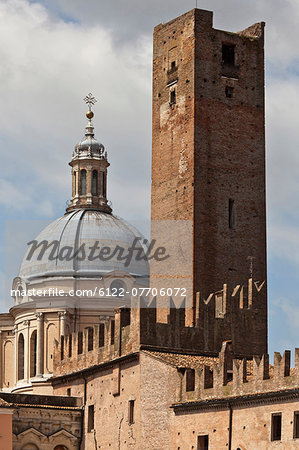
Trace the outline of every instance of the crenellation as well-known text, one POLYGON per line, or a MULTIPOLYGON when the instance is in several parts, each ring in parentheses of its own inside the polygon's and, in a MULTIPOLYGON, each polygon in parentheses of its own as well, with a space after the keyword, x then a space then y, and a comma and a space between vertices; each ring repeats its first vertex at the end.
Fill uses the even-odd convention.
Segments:
POLYGON ((298 368, 298 359, 299 353, 297 348, 295 351, 297 365, 294 370, 290 369, 290 351, 286 350, 282 358, 279 352, 274 354, 274 366, 269 364, 269 355, 258 356, 254 356, 251 362, 246 359, 232 358, 231 347, 231 342, 224 342, 218 358, 215 357, 213 371, 206 365, 195 371, 195 383, 193 391, 186 391, 186 379, 187 369, 185 372, 182 384, 182 393, 180 401, 183 402, 197 401, 209 399, 226 398, 261 393, 274 392, 287 389, 295 389, 299 388, 298 368))
POLYGON ((256 305, 260 299, 264 299, 265 291, 250 278, 247 287, 240 286, 232 287, 225 283, 222 290, 210 294, 211 299, 203 311, 199 308, 200 313, 195 326, 191 326, 186 323, 186 318, 189 314, 185 298, 178 308, 172 298, 168 298, 167 322, 160 322, 157 313, 157 300, 154 296, 151 302, 141 297, 135 301, 134 307, 130 309, 122 307, 115 310, 113 317, 108 318, 102 323, 62 338, 55 356, 55 374, 62 370, 73 370, 77 367, 91 366, 137 351, 141 346, 168 349, 172 351, 187 351, 199 354, 216 356, 215 347, 219 349, 221 355, 224 359, 224 370, 221 365, 215 367, 214 378, 220 377, 224 384, 230 381, 233 371, 232 355, 252 358, 252 355, 259 355, 259 359, 254 359, 254 368, 257 372, 261 370, 260 362, 263 348, 258 340, 248 339, 251 334, 253 328, 258 327, 263 318, 256 314, 256 305), (242 291, 243 299, 248 298, 247 291, 249 292, 249 301, 245 301, 251 307, 241 308, 236 298, 237 293, 242 291), (217 314, 218 320, 212 334, 209 328, 209 320, 217 314), (248 343, 244 353, 244 342, 248 343), (230 324, 233 317, 234 329, 230 324), (100 336, 100 328, 105 333, 100 336), (70 344, 72 349, 69 353, 70 344))

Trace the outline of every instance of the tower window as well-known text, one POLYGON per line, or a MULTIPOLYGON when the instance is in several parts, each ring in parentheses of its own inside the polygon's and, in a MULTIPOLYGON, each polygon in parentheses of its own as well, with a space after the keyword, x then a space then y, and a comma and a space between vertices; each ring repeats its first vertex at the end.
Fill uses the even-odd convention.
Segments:
POLYGON ((129 403, 128 420, 130 425, 134 423, 134 410, 135 402, 134 400, 130 400, 129 403))
POLYGON ((282 414, 280 413, 273 413, 271 417, 271 441, 274 441, 281 440, 282 419, 282 414))
POLYGON ((235 45, 231 44, 222 44, 222 60, 223 64, 233 66, 235 65, 235 45))
POLYGON ((171 63, 171 71, 175 71, 176 69, 176 63, 177 62, 173 61, 171 63))
POLYGON ((94 405, 89 405, 88 408, 88 432, 91 432, 94 428, 94 405))
POLYGON ((67 388, 67 396, 71 396, 71 388, 67 388))
POLYGON ((226 86, 225 90, 225 94, 227 98, 233 98, 233 96, 234 88, 229 86, 226 86))
POLYGON ((297 438, 299 438, 299 411, 295 411, 294 414, 294 422, 293 420, 294 426, 294 436, 293 434, 294 439, 297 438))
POLYGON ((170 90, 170 105, 174 105, 176 102, 176 91, 174 88, 171 92, 170 90))
POLYGON ((77 173, 78 172, 74 171, 74 193, 76 196, 77 192, 77 173))
POLYGON ((203 436, 198 436, 197 449, 198 450, 208 450, 209 448, 209 436, 207 435, 201 435, 203 436))
POLYGON ((86 170, 84 169, 82 170, 81 171, 81 195, 86 195, 86 170))
POLYGON ((229 228, 232 229, 235 227, 235 203, 233 199, 229 199, 229 203, 228 207, 229 211, 229 228))
POLYGON ((97 194, 98 196, 98 174, 97 170, 93 170, 92 175, 92 195, 96 196, 97 194))

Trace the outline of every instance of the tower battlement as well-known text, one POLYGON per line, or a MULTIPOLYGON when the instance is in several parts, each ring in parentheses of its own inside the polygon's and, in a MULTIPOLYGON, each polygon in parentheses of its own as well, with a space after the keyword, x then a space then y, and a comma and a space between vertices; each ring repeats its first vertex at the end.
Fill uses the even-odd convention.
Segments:
POLYGON ((177 391, 177 402, 181 403, 214 399, 227 399, 232 397, 294 389, 299 387, 299 349, 295 348, 295 368, 290 367, 291 352, 287 349, 284 353, 282 357, 280 353, 274 353, 274 365, 269 364, 269 355, 265 354, 262 356, 253 356, 252 360, 234 358, 232 354, 232 344, 230 340, 223 343, 219 358, 215 358, 214 363, 208 366, 206 364, 199 369, 186 369, 182 375, 180 382, 180 387, 177 391))
POLYGON ((68 373, 99 364, 111 361, 115 359, 138 351, 142 348, 149 348, 216 356, 221 349, 222 342, 226 340, 233 340, 232 351, 234 356, 252 357, 254 355, 262 355, 266 349, 263 346, 263 342, 254 339, 256 329, 263 326, 264 317, 259 314, 259 304, 265 300, 265 283, 259 283, 249 278, 247 286, 238 285, 234 286, 224 284, 222 290, 211 294, 206 298, 201 298, 200 294, 197 295, 198 305, 196 312, 196 321, 194 326, 186 326, 186 317, 189 311, 185 306, 185 300, 178 308, 170 297, 169 304, 167 322, 159 322, 157 318, 157 303, 154 297, 150 303, 140 296, 132 308, 120 308, 115 310, 115 314, 113 318, 104 319, 100 324, 66 336, 62 336, 60 341, 56 346, 54 358, 54 376, 64 373, 68 373))

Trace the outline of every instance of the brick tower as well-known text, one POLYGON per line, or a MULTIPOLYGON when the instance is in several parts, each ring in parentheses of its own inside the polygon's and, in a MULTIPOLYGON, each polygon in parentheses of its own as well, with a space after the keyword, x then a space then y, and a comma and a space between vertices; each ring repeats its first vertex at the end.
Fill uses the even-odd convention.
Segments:
MULTIPOLYGON (((213 29, 213 12, 195 9, 172 21, 155 27, 154 35, 153 88, 152 208, 152 221, 190 221, 192 238, 192 272, 190 284, 193 308, 191 322, 195 325, 196 319, 208 321, 208 328, 217 327, 216 320, 206 310, 206 303, 197 299, 207 299, 212 292, 222 289, 223 283, 228 283, 233 293, 234 285, 248 285, 248 277, 260 282, 266 281, 266 229, 265 182, 264 57, 264 23, 258 23, 240 32, 234 33, 213 29)), ((267 299, 266 293, 251 316, 250 336, 241 337, 242 342, 252 338, 258 343, 262 352, 267 352, 267 299)), ((224 338, 232 338, 239 326, 237 316, 231 313, 224 338)), ((226 305, 226 309, 232 310, 232 305, 226 305)))

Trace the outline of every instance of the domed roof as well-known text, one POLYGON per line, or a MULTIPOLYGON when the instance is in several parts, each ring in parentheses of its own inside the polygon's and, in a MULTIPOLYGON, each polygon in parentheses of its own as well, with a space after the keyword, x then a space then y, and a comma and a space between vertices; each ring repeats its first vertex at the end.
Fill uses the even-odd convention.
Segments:
POLYGON ((146 247, 143 241, 144 237, 132 226, 124 220, 111 214, 95 210, 78 209, 63 216, 46 227, 35 239, 36 244, 30 245, 21 265, 19 276, 29 281, 40 278, 68 276, 81 277, 99 277, 112 271, 123 271, 135 277, 148 277, 149 271, 148 261, 143 260, 137 260, 136 255, 137 250, 133 252, 133 256, 129 262, 129 258, 120 260, 120 256, 126 256, 134 242, 137 249, 146 251, 146 247), (106 249, 101 251, 104 247, 109 248, 110 252, 106 249), (93 247, 95 252, 91 253, 93 247))
POLYGON ((73 159, 85 159, 86 157, 91 158, 96 158, 103 159, 107 160, 107 154, 105 151, 104 145, 100 143, 95 139, 94 134, 94 128, 92 124, 91 120, 89 120, 85 130, 85 135, 81 141, 75 146, 75 152, 73 155, 73 159))

